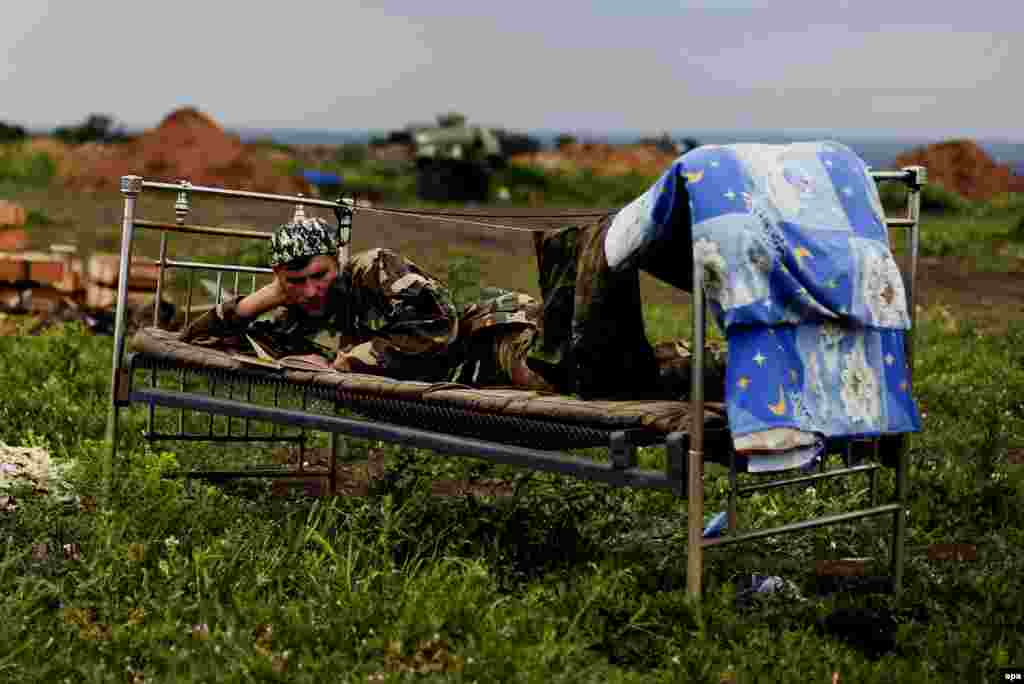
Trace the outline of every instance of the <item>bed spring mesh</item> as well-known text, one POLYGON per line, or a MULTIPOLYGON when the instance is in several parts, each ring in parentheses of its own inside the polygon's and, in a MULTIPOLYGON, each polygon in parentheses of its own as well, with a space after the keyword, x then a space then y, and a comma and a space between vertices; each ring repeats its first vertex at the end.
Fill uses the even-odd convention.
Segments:
MULTIPOLYGON (((222 369, 185 367, 170 360, 151 357, 143 353, 131 354, 131 368, 135 371, 185 371, 190 375, 212 380, 220 391, 238 396, 231 387, 244 387, 251 382, 253 386, 279 386, 297 394, 306 393, 309 398, 332 403, 336 409, 346 409, 364 418, 431 431, 511 445, 547 450, 599 447, 609 446, 613 429, 539 418, 494 414, 404 399, 376 396, 344 389, 339 391, 332 387, 300 384, 254 369, 222 369)), ((654 431, 630 430, 630 441, 639 446, 663 442, 663 436, 654 431)), ((151 382, 147 373, 144 381, 151 382)))

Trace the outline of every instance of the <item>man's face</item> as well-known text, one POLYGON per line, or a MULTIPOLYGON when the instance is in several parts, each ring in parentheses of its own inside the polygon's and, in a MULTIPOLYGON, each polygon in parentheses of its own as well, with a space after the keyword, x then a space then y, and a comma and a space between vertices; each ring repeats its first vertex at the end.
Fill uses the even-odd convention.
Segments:
POLYGON ((328 291, 338 272, 337 259, 328 255, 318 255, 313 258, 306 267, 299 270, 290 270, 283 267, 276 268, 275 272, 283 288, 287 304, 297 306, 307 314, 313 316, 325 315, 328 301, 328 291))

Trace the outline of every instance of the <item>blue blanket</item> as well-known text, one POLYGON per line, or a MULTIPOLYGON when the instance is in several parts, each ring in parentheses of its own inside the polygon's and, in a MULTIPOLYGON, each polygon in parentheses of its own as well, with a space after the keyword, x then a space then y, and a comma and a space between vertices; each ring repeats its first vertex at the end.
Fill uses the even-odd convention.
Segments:
POLYGON ((663 241, 675 201, 689 201, 692 219, 694 267, 702 269, 709 306, 728 343, 726 402, 736 450, 751 457, 750 470, 771 470, 806 465, 819 455, 826 438, 853 438, 920 430, 920 418, 910 391, 910 376, 904 353, 904 335, 910 324, 902 278, 889 248, 887 228, 876 186, 865 163, 845 146, 830 141, 787 145, 702 146, 678 158, 654 185, 615 216, 604 247, 613 270, 642 264, 643 255, 663 241))

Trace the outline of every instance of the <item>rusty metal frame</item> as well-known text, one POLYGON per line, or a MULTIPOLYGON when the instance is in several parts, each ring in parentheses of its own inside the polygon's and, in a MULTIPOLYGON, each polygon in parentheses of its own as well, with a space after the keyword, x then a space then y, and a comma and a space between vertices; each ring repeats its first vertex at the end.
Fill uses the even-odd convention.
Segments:
MULTIPOLYGON (((704 549, 878 516, 893 515, 891 566, 894 591, 901 589, 904 556, 907 459, 907 440, 903 440, 896 464, 896 486, 892 502, 876 506, 878 464, 854 465, 810 475, 739 486, 735 454, 730 453, 729 533, 721 538, 703 538, 704 500, 703 479, 705 443, 703 370, 706 338, 706 312, 701 269, 694 269, 693 296, 693 365, 690 410, 692 423, 687 432, 673 432, 660 443, 666 455, 664 472, 637 468, 635 435, 621 431, 608 431, 609 462, 598 462, 555 451, 534 449, 372 420, 346 418, 309 411, 304 400, 302 410, 283 408, 275 398, 272 407, 251 403, 251 383, 245 401, 215 396, 215 388, 204 394, 185 391, 184 370, 177 391, 157 388, 154 369, 149 387, 133 387, 132 361, 125 354, 127 283, 135 228, 162 230, 157 303, 163 286, 165 268, 218 271, 217 296, 219 302, 223 273, 234 273, 236 294, 240 273, 252 274, 251 292, 257 274, 271 272, 267 269, 176 260, 167 258, 167 233, 186 233, 267 240, 270 233, 185 224, 191 193, 253 199, 293 204, 298 212, 305 205, 336 209, 343 200, 332 202, 308 198, 193 186, 184 181, 178 184, 150 182, 134 175, 120 179, 124 203, 109 418, 107 435, 111 446, 106 467, 108 484, 113 477, 117 454, 119 410, 136 402, 149 406, 150 414, 146 436, 153 440, 247 441, 251 419, 275 425, 273 435, 264 441, 305 441, 305 429, 327 432, 331 438, 331 460, 325 475, 333 492, 338 452, 344 446, 340 436, 375 439, 589 479, 618 486, 663 489, 688 498, 688 594, 698 597, 701 592, 704 549), (736 532, 736 498, 756 490, 809 483, 827 478, 868 473, 871 479, 871 507, 745 533, 736 532), (144 220, 136 217, 136 201, 143 188, 177 192, 175 224, 144 220), (153 430, 152 414, 158 406, 182 411, 179 432, 164 434, 153 430), (193 410, 209 414, 210 427, 205 435, 186 434, 184 411, 193 410), (214 415, 228 416, 227 434, 215 435, 212 429, 214 415), (242 419, 245 430, 241 436, 230 432, 233 418, 242 419), (278 434, 278 425, 300 428, 299 436, 278 434)), ((899 171, 871 173, 876 182, 898 181, 908 186, 907 217, 886 220, 890 227, 906 228, 910 262, 909 273, 903 272, 909 302, 912 327, 907 337, 907 357, 912 369, 921 189, 927 180, 924 167, 909 167, 899 171)), ((304 475, 301 455, 299 470, 264 469, 205 471, 190 475, 215 478, 304 475)), ((189 279, 187 311, 191 308, 192 278, 189 279)))

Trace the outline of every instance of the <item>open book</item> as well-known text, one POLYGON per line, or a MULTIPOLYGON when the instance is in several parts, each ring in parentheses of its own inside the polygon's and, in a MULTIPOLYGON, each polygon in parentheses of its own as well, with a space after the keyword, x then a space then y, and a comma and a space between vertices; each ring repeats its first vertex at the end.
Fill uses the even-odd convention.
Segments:
POLYGON ((263 345, 251 336, 246 334, 246 338, 252 347, 256 355, 237 353, 231 356, 245 365, 274 370, 297 370, 315 372, 325 372, 335 370, 327 359, 314 354, 286 356, 277 358, 263 345))

